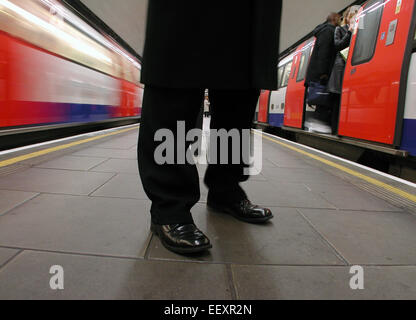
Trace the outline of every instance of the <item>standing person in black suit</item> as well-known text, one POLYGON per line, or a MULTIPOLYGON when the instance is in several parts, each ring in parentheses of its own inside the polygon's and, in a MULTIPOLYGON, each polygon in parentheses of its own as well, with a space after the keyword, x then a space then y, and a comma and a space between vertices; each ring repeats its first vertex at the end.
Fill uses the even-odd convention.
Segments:
MULTIPOLYGON (((337 13, 331 13, 327 18, 326 22, 316 27, 313 33, 316 38, 315 44, 309 65, 305 81, 305 86, 308 88, 311 82, 327 84, 333 68, 337 52, 334 41, 335 30, 339 23, 341 16, 337 13)), ((331 122, 331 108, 328 106, 318 105, 314 114, 314 119, 306 121, 305 126, 314 131, 322 133, 331 133, 332 131, 330 124, 331 122)))
MULTIPOLYGON (((160 129, 170 129, 177 139, 177 121, 185 121, 186 132, 194 128, 206 88, 209 89, 212 106, 211 129, 250 129, 261 89, 277 90, 277 69, 281 0, 233 0, 223 1, 149 0, 147 32, 143 61, 142 82, 146 85, 144 97, 138 150, 139 168, 143 186, 152 203, 151 212, 153 233, 159 236, 164 246, 170 250, 179 253, 192 253, 204 251, 212 247, 208 238, 195 226, 190 210, 200 199, 199 179, 196 166, 191 164, 174 164, 158 165, 153 156, 159 144, 155 140, 155 133, 160 129)), ((239 184, 249 179, 244 174, 244 165, 229 165, 209 165, 204 181, 209 189, 208 206, 229 214, 241 220, 252 223, 266 222, 273 217, 270 210, 252 204, 239 184)), ((185 149, 174 152, 176 157, 183 156, 190 144, 182 142, 185 149)))

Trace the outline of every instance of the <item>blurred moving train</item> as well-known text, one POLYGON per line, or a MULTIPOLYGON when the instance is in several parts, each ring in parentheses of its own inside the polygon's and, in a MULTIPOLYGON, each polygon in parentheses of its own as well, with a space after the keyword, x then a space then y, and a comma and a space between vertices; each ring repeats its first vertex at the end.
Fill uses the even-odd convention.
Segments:
POLYGON ((0 0, 0 132, 23 130, 33 127, 41 128, 79 125, 83 123, 93 123, 125 118, 136 118, 140 117, 143 86, 139 83, 141 67, 140 62, 110 38, 93 28, 57 0, 0 0))
POLYGON ((369 0, 362 5, 357 16, 357 22, 352 39, 344 77, 342 99, 340 110, 338 137, 306 133, 304 124, 312 108, 305 103, 305 91, 304 80, 315 41, 314 36, 306 40, 280 60, 278 71, 279 88, 276 92, 263 91, 258 105, 257 124, 271 128, 279 128, 285 132, 294 132, 298 134, 318 137, 322 140, 338 141, 352 145, 358 145, 396 155, 407 156, 416 156, 416 17, 415 0, 369 0))

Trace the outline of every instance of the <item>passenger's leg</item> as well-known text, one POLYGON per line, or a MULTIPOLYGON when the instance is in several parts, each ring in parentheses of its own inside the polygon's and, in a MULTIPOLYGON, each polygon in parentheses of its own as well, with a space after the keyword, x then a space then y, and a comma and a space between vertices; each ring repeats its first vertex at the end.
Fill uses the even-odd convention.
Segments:
MULTIPOLYGON (((204 95, 204 90, 194 89, 170 89, 147 86, 144 95, 138 152, 139 168, 142 181, 145 191, 152 202, 151 212, 153 224, 161 225, 184 224, 193 223, 191 209, 200 199, 199 179, 196 166, 188 164, 172 164, 158 165, 154 159, 155 150, 161 143, 155 141, 155 133, 160 129, 169 129, 175 136, 175 151, 177 142, 177 121, 186 121, 186 131, 195 128, 197 118, 204 95)), ((190 144, 186 143, 185 153, 190 144)))
MULTIPOLYGON (((210 90, 211 112, 211 129, 217 130, 222 129, 231 130, 236 128, 239 132, 241 138, 243 129, 250 129, 251 127, 260 93, 259 90, 251 89, 253 90, 224 91, 226 90, 210 90)), ((249 176, 244 175, 244 164, 240 153, 240 164, 232 165, 234 164, 220 165, 220 152, 218 152, 217 164, 209 165, 205 178, 205 183, 209 189, 209 197, 217 202, 236 202, 244 200, 247 196, 239 184, 248 180, 249 176)), ((229 144, 228 157, 229 163, 232 163, 232 147, 230 142, 229 144)), ((241 147, 249 151, 250 143, 245 142, 241 147)))
POLYGON ((340 109, 341 99, 341 95, 339 94, 334 93, 332 94, 331 95, 332 115, 331 125, 332 129, 332 134, 334 135, 338 134, 339 120, 340 109))
POLYGON ((331 107, 319 105, 315 107, 317 108, 316 109, 314 115, 314 117, 315 119, 323 122, 329 125, 331 121, 331 107))

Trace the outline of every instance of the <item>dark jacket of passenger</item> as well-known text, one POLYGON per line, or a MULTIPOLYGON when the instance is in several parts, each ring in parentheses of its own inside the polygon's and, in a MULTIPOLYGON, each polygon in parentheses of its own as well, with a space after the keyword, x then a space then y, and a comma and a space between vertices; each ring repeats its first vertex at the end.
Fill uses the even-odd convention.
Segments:
POLYGON ((277 83, 278 47, 282 0, 213 0, 209 1, 167 0, 149 0, 146 42, 143 57, 142 82, 147 85, 172 88, 246 89, 252 88, 265 89, 277 89, 277 83))
POLYGON ((308 86, 310 82, 320 82, 322 76, 325 75, 329 78, 333 67, 336 54, 336 51, 334 42, 335 26, 329 23, 325 23, 318 26, 314 31, 314 35, 316 38, 314 49, 311 57, 305 81, 305 86, 308 86))
POLYGON ((328 83, 328 91, 333 93, 342 94, 342 86, 344 74, 346 63, 340 52, 341 51, 349 47, 350 45, 352 35, 351 31, 348 30, 348 26, 343 26, 341 27, 337 27, 335 31, 334 42, 337 53, 334 65, 331 76, 328 83))

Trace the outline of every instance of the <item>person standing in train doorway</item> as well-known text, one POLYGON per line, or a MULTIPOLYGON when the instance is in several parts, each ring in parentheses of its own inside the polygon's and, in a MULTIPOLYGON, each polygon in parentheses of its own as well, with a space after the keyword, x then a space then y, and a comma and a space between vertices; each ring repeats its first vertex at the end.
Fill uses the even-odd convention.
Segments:
MULTIPOLYGON (((145 86, 138 152, 139 170, 144 189, 151 201, 151 230, 168 250, 182 254, 202 252, 212 248, 210 240, 194 223, 191 210, 200 199, 199 177, 196 166, 191 164, 175 164, 159 165, 155 162, 154 153, 160 143, 155 142, 155 134, 160 129, 169 129, 178 138, 177 125, 179 121, 185 122, 186 131, 194 129, 206 88, 209 89, 211 105, 211 129, 237 129, 241 132, 251 127, 261 89, 277 90, 277 70, 280 21, 282 1, 257 0, 201 1, 185 1, 149 0, 145 49, 143 57, 142 82, 145 86)), ((271 210, 251 204, 240 183, 249 180, 244 174, 244 164, 212 165, 208 167, 204 181, 209 190, 208 206, 246 222, 255 223, 265 222, 273 218, 271 210)), ((190 145, 182 141, 186 151, 190 145)), ((250 147, 243 144, 242 148, 250 147)))
POLYGON ((329 80, 327 89, 331 96, 331 122, 332 134, 335 135, 338 133, 338 127, 341 98, 345 67, 346 67, 346 56, 343 55, 342 51, 349 48, 352 36, 352 32, 355 27, 355 18, 358 12, 357 6, 353 6, 345 10, 342 17, 340 25, 335 29, 334 42, 337 53, 333 69, 329 80))
MULTIPOLYGON (((337 13, 331 13, 327 18, 326 22, 316 27, 313 33, 316 38, 314 49, 309 64, 305 81, 305 86, 309 87, 312 82, 327 85, 333 68, 337 51, 336 50, 334 40, 335 30, 339 23, 341 16, 337 13)), ((317 105, 313 118, 306 121, 304 126, 312 131, 322 133, 331 133, 332 130, 330 125, 332 112, 331 107, 327 105, 317 105)))

